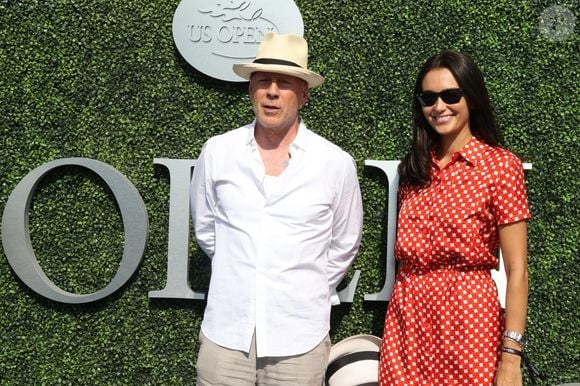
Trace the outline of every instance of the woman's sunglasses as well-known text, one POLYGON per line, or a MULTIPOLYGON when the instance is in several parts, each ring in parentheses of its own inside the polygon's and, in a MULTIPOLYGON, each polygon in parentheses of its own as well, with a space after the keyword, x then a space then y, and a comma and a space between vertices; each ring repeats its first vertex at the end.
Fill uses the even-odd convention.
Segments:
POLYGON ((459 102, 463 96, 463 90, 459 88, 454 89, 448 89, 438 93, 432 92, 421 92, 416 95, 418 102, 424 107, 433 106, 440 97, 444 103, 449 104, 455 104, 459 102))

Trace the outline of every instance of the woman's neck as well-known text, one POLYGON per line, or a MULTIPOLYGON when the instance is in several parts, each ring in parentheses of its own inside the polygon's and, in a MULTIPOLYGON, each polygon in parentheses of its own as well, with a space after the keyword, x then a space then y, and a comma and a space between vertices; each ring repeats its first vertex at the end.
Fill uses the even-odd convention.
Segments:
POLYGON ((439 144, 437 148, 436 156, 439 162, 440 169, 442 168, 450 162, 454 154, 465 146, 471 140, 473 136, 470 130, 460 132, 458 135, 452 137, 448 136, 442 136, 439 144))

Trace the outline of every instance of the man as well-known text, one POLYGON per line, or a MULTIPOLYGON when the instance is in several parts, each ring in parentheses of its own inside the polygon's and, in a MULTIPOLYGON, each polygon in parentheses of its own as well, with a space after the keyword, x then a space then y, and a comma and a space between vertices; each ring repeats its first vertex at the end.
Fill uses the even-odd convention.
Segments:
POLYGON ((194 169, 191 203, 197 242, 212 261, 212 272, 206 309, 200 335, 200 349, 197 365, 197 385, 268 385, 322 385, 330 347, 329 328, 331 301, 338 300, 336 288, 355 257, 360 242, 362 223, 362 205, 355 165, 352 158, 338 147, 307 129, 299 115, 299 110, 308 100, 309 88, 321 85, 325 78, 307 69, 308 46, 301 36, 267 33, 260 45, 254 63, 234 65, 234 72, 250 81, 249 92, 255 116, 253 123, 212 138, 205 145, 194 169))

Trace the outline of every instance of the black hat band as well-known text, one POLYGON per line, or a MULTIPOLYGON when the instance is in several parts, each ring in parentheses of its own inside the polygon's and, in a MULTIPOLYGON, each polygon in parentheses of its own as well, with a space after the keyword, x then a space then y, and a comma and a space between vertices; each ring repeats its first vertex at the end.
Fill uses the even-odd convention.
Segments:
POLYGON ((253 61, 253 63, 260 64, 266 64, 283 65, 302 68, 303 67, 293 62, 284 60, 269 58, 258 58, 253 61))

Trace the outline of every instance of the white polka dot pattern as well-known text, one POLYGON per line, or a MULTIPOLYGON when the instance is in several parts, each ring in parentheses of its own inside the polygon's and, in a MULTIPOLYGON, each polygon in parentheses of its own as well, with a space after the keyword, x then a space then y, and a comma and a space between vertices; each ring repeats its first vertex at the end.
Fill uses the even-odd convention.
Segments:
POLYGON ((440 171, 434 158, 431 185, 425 188, 400 187, 400 208, 395 255, 404 266, 398 276, 386 316, 381 355, 379 378, 381 385, 491 385, 500 353, 503 318, 497 296, 497 290, 489 272, 498 265, 497 251, 499 246, 498 226, 530 218, 521 161, 507 150, 489 146, 474 137, 465 147, 454 155, 451 162, 440 171))

